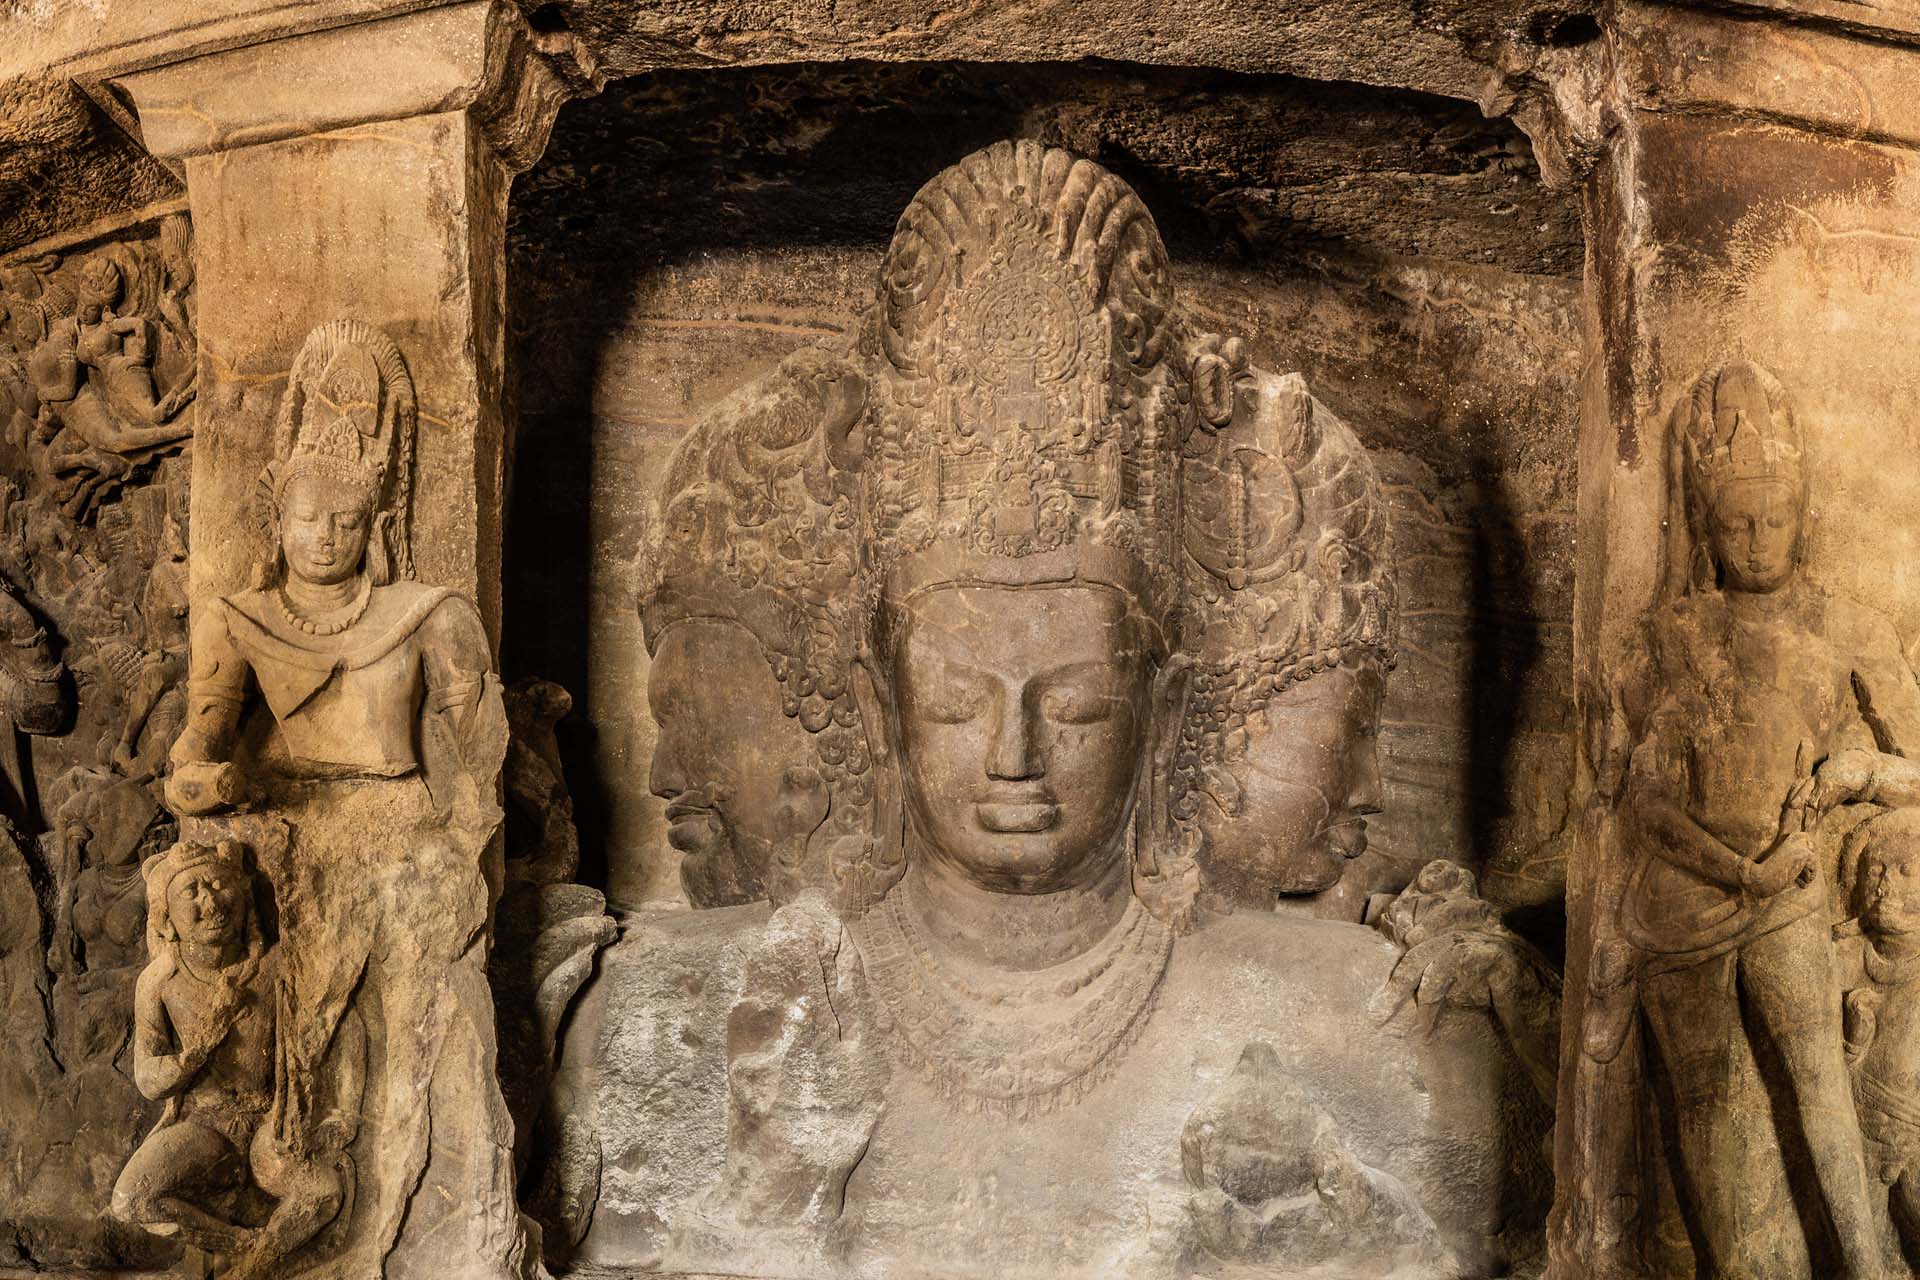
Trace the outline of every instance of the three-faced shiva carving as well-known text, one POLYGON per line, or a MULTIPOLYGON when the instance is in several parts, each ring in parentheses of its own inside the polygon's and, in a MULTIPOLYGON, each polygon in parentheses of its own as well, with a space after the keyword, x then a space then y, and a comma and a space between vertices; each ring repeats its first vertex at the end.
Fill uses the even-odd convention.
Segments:
POLYGON ((772 902, 634 915, 577 1009, 562 1055, 548 1240, 554 1254, 603 1263, 764 1275, 1170 1276, 1200 1269, 1440 1276, 1495 1273, 1523 1249, 1510 1224, 1540 1220, 1540 1118, 1495 1100, 1525 1090, 1520 1066, 1485 1015, 1404 1019, 1378 1001, 1400 952, 1371 928, 1274 914, 1273 896, 1332 884, 1373 805, 1371 731, 1391 647, 1384 535, 1372 470, 1351 432, 1292 380, 1251 369, 1235 345, 1188 332, 1176 306, 1166 250, 1140 198, 1111 172, 1060 150, 1018 142, 976 153, 931 180, 905 210, 883 262, 878 296, 850 343, 809 353, 720 407, 675 455, 647 610, 663 736, 655 783, 673 801, 697 792, 684 766, 702 747, 686 672, 661 674, 669 638, 696 614, 738 641, 747 716, 802 725, 725 751, 729 798, 779 779, 787 816, 750 841, 738 816, 674 843, 729 860, 728 885, 762 886, 772 902), (1191 794, 1216 779, 1268 772, 1299 785, 1221 806, 1203 821, 1191 794))

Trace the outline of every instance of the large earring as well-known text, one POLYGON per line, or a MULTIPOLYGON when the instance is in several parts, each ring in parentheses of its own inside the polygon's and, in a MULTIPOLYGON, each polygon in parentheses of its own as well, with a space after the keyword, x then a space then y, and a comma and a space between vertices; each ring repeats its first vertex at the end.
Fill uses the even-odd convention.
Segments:
POLYGON ((873 674, 875 667, 869 654, 863 651, 850 666, 849 683, 867 735, 869 766, 872 783, 872 836, 856 863, 836 876, 841 881, 842 911, 851 918, 878 902, 905 872, 905 805, 900 763, 894 747, 896 730, 891 693, 873 674))
POLYGON ((1171 790, 1174 780, 1174 767, 1184 721, 1193 659, 1187 654, 1173 654, 1156 674, 1150 691, 1151 729, 1136 785, 1132 843, 1133 890, 1147 909, 1175 932, 1184 932, 1192 926, 1199 887, 1197 848, 1179 837, 1174 823, 1171 790))

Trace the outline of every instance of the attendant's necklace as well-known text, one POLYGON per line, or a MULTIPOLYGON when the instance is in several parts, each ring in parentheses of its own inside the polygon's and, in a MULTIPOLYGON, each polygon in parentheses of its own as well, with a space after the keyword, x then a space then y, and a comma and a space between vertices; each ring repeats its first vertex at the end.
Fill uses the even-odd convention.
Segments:
POLYGON ((309 617, 300 611, 290 598, 283 585, 276 594, 281 614, 291 626, 308 635, 322 637, 336 635, 352 627, 362 618, 370 604, 372 587, 371 578, 363 574, 358 594, 344 615, 332 621, 320 621, 309 617))

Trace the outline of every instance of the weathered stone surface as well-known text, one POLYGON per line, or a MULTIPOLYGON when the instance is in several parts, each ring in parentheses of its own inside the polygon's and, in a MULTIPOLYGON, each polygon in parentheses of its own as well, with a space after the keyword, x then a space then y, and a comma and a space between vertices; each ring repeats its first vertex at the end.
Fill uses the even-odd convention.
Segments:
POLYGON ((1920 635, 1912 405, 1917 10, 1910 4, 1220 4, 643 3, 639 0, 0 0, 0 1248, 0 1267, 82 1275, 536 1277, 545 1262, 576 1275, 1404 1277, 1905 1277, 1920 1256, 1911 957, 1920 635))
POLYGON ((727 74, 725 92, 692 75, 657 76, 563 111, 549 158, 520 180, 514 215, 517 357, 526 436, 515 465, 517 501, 570 551, 563 564, 542 552, 508 564, 509 588, 534 617, 569 616, 568 628, 507 629, 510 660, 576 682, 606 794, 581 812, 590 847, 605 847, 609 890, 618 902, 677 892, 679 859, 665 848, 661 803, 646 793, 654 724, 640 702, 648 662, 630 623, 632 575, 649 476, 693 421, 793 351, 842 330, 865 294, 896 207, 923 180, 915 122, 934 111, 961 140, 1001 123, 1115 156, 1162 208, 1180 290, 1204 325, 1245 333, 1252 357, 1267 368, 1302 370, 1318 396, 1352 426, 1383 472, 1395 561, 1419 567, 1403 584, 1400 672, 1385 691, 1381 814, 1372 821, 1371 851, 1325 908, 1357 920, 1367 891, 1397 889, 1439 852, 1486 870, 1489 893, 1504 904, 1545 904, 1546 942, 1564 869, 1574 731, 1571 671, 1572 460, 1579 357, 1578 289, 1556 277, 1373 254, 1412 247, 1369 215, 1333 226, 1275 225, 1251 241, 1214 204, 1222 171, 1247 186, 1334 173, 1354 198, 1385 172, 1422 172, 1435 201, 1461 176, 1498 174, 1511 219, 1463 199, 1459 235, 1483 243, 1516 227, 1509 263, 1531 272, 1571 267, 1570 211, 1510 148, 1519 136, 1409 97, 1325 92, 1294 82, 1140 72, 1121 97, 1103 74, 1027 68, 909 73, 877 67, 727 74), (1296 146, 1274 152, 1226 118, 1237 113, 1298 130, 1296 146))
POLYGON ((1396 621, 1382 482, 1356 437, 1294 378, 1261 373, 1239 341, 1187 326, 1152 219, 1126 185, 1092 163, 1024 141, 994 145, 929 180, 898 223, 874 302, 847 337, 802 350, 703 416, 672 451, 641 559, 650 705, 659 730, 650 784, 668 803, 692 915, 634 914, 569 1028, 550 1114, 545 1206, 555 1262, 760 1275, 1169 1275, 1238 1268, 1324 1274, 1488 1275, 1538 1251, 1544 1200, 1542 1111, 1553 1086, 1551 972, 1465 886, 1399 912, 1425 1002, 1395 991, 1399 948, 1359 924, 1312 923, 1272 911, 1278 896, 1337 885, 1378 802, 1373 731, 1396 621), (1291 1111, 1267 1125, 1225 1083, 1238 1062, 1291 1111), (1255 1189, 1242 1153, 1315 1171, 1255 1189), (1468 1085, 1533 1074, 1532 1099, 1468 1085))
POLYGON ((1556 1275, 1903 1275, 1897 1164, 1880 1156, 1876 1084, 1886 1060, 1867 1061, 1878 990, 1860 955, 1895 956, 1857 884, 1877 813, 1910 803, 1915 605, 1905 551, 1914 485, 1901 353, 1912 332, 1911 240, 1904 223, 1914 190, 1903 54, 1888 58, 1831 30, 1805 46, 1777 42, 1766 23, 1632 5, 1618 15, 1614 117, 1588 191, 1595 343, 1582 426, 1581 527, 1575 614, 1587 793, 1569 887, 1568 1019, 1560 1081, 1556 1275))

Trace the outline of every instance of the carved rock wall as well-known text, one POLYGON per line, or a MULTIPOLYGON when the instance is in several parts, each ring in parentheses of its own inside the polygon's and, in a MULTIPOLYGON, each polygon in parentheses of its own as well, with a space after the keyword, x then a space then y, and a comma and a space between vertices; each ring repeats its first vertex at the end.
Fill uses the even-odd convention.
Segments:
POLYGON ((867 299, 895 211, 932 164, 908 132, 949 129, 956 157, 974 132, 1061 137, 1112 162, 1151 195, 1198 323, 1245 335, 1258 364, 1305 373, 1318 396, 1360 431, 1387 483, 1403 594, 1400 670, 1389 683, 1382 733, 1386 812, 1372 820, 1374 850, 1324 911, 1357 917, 1367 891, 1400 887, 1429 857, 1450 856, 1487 870, 1489 895, 1514 906, 1552 900, 1560 883, 1573 754, 1570 659, 1573 434, 1578 372, 1578 230, 1569 206, 1543 188, 1518 135, 1443 100, 1265 78, 1128 73, 1125 80, 1077 69, 832 67, 712 77, 647 77, 563 112, 549 156, 517 188, 513 229, 515 373, 522 426, 514 467, 514 520, 540 520, 547 537, 509 545, 506 669, 551 675, 585 692, 568 747, 587 856, 604 846, 611 895, 628 903, 676 892, 660 802, 647 793, 654 724, 645 707, 647 653, 634 623, 632 577, 650 490, 675 440, 711 405, 797 348, 839 332, 867 299), (1269 152, 1254 144, 1260 130, 1283 141, 1269 152))

